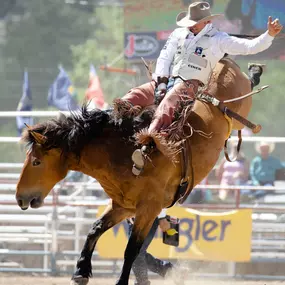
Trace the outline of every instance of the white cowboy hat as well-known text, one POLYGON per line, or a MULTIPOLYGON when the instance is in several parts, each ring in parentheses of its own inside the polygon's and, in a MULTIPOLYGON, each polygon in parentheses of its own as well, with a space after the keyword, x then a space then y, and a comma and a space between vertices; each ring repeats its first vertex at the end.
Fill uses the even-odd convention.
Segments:
POLYGON ((210 5, 208 2, 195 2, 191 4, 190 4, 188 8, 188 12, 185 11, 178 14, 176 18, 176 23, 178 26, 185 27, 190 27, 203 20, 203 21, 207 21, 212 20, 215 18, 223 16, 222 14, 211 14, 210 5))
POLYGON ((255 148, 258 153, 260 153, 260 148, 266 146, 270 147, 269 148, 269 153, 273 152, 274 148, 275 148, 275 144, 271 142, 258 142, 257 144, 256 142, 255 148))

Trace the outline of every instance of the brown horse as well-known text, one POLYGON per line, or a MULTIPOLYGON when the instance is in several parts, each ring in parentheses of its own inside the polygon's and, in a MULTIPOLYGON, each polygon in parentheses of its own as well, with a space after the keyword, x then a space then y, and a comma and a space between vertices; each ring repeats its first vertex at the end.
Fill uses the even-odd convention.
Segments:
MULTIPOLYGON (((25 211, 29 206, 36 208, 41 206, 45 198, 57 182, 64 178, 69 170, 80 171, 97 179, 113 202, 93 225, 88 235, 79 259, 77 263, 77 269, 72 278, 72 284, 87 284, 88 280, 91 275, 91 257, 97 241, 104 232, 125 219, 135 215, 135 223, 125 251, 123 268, 119 279, 116 284, 123 285, 128 284, 129 276, 133 262, 138 254, 143 242, 155 219, 162 209, 168 207, 172 203, 181 178, 181 166, 172 162, 158 150, 151 154, 152 163, 147 164, 142 175, 136 177, 131 173, 132 166, 131 155, 135 148, 133 136, 135 132, 148 125, 151 119, 146 112, 134 119, 123 120, 120 124, 114 123, 111 112, 96 110, 89 112, 84 105, 81 113, 35 125, 25 130, 22 139, 30 145, 17 187, 16 198, 19 206, 25 211)), ((194 174, 194 185, 198 184, 209 172, 217 161, 229 131, 229 123, 225 118, 221 111, 214 106, 204 102, 196 101, 193 111, 188 120, 196 130, 201 130, 206 133, 212 133, 212 138, 206 138, 195 132, 190 139, 192 151, 192 162, 194 174)), ((233 61, 224 59, 216 65, 208 92, 220 100, 236 98, 251 91, 250 82, 233 61)), ((251 97, 226 105, 242 116, 247 116, 251 106, 251 97)), ((234 129, 242 128, 238 123, 234 122, 234 129)))

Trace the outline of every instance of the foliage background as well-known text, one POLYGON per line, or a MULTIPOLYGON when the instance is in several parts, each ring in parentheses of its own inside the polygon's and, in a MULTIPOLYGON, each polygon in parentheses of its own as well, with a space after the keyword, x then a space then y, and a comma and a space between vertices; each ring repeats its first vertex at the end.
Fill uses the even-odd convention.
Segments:
MULTIPOLYGON (((123 7, 114 5, 102 6, 96 5, 97 1, 93 1, 93 5, 85 7, 81 5, 67 5, 65 1, 51 0, 14 0, 7 3, 9 12, 0 14, 0 23, 5 25, 5 39, 0 46, 0 84, 1 88, 0 99, 0 110, 15 110, 21 95, 23 69, 28 68, 35 110, 49 110, 46 100, 48 89, 58 73, 57 65, 62 64, 69 74, 75 86, 81 102, 83 101, 85 91, 88 83, 89 69, 90 62, 96 67, 107 102, 111 103, 114 98, 124 95, 131 87, 147 81, 143 68, 136 77, 117 73, 112 73, 100 70, 100 66, 111 62, 117 57, 116 67, 139 68, 125 62, 122 57, 124 24, 123 7)), ((263 127, 260 136, 285 136, 284 119, 284 93, 285 87, 284 74, 285 62, 276 60, 260 61, 267 64, 267 69, 262 78, 261 85, 270 84, 270 88, 255 96, 252 110, 249 118, 256 123, 260 123, 263 127)), ((1 162, 19 162, 24 156, 24 151, 17 145, 0 143, 1 162)), ((0 136, 17 136, 15 119, 9 119, 0 119, 0 136)), ((247 72, 248 59, 244 56, 243 60, 237 60, 243 71, 247 72)), ((255 154, 252 144, 245 144, 245 151, 249 157, 255 154)), ((276 149, 276 154, 285 160, 283 145, 279 144, 276 149)), ((3 9, 5 0, 0 5, 3 9)))

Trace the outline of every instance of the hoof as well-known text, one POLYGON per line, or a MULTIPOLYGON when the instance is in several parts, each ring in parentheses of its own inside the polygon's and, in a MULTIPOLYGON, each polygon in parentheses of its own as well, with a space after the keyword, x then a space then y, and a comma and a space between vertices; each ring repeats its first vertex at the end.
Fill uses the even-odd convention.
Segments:
POLYGON ((85 277, 79 276, 74 276, 76 277, 72 277, 72 279, 70 283, 70 285, 84 285, 88 284, 89 280, 90 279, 85 277))

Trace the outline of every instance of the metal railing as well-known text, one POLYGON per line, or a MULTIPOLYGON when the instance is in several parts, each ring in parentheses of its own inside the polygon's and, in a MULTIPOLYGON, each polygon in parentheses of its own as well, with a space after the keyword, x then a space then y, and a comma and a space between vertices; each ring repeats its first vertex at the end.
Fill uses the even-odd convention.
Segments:
MULTIPOLYGON (((0 163, 0 170, 14 170, 14 173, 0 173, 0 220, 2 226, 0 230, 0 241, 4 248, 0 249, 0 272, 31 272, 55 274, 67 272, 72 273, 76 260, 79 256, 81 245, 87 234, 83 227, 90 226, 94 221, 98 206, 107 204, 107 200, 97 199, 91 196, 90 191, 103 191, 99 183, 60 183, 54 188, 53 195, 48 196, 44 207, 39 209, 35 212, 22 213, 16 205, 14 197, 16 182, 19 176, 18 172, 22 167, 23 163, 0 163), (42 266, 31 268, 22 263, 9 262, 5 260, 15 256, 28 257, 40 257, 42 266), (63 186, 74 187, 73 194, 66 196, 56 194, 63 186), (65 244, 70 243, 70 249, 60 249, 61 243, 65 244), (41 249, 32 249, 34 245, 41 246, 41 249), (8 183, 1 183, 4 178, 8 183)), ((285 187, 281 186, 264 187, 242 186, 199 185, 195 188, 215 190, 226 189, 235 191, 235 198, 234 203, 228 204, 223 203, 207 204, 199 204, 183 205, 195 209, 216 211, 248 208, 254 211, 252 215, 253 225, 251 262, 260 262, 285 263, 285 227, 282 221, 285 210, 285 198, 283 205, 280 199, 274 204, 267 203, 253 204, 241 202, 240 190, 262 190, 279 193, 285 193, 285 187)), ((93 256, 94 274, 118 274, 122 260, 101 260, 96 251, 93 256)), ((239 275, 235 262, 229 262, 225 273, 219 273, 215 275, 204 273, 203 276, 261 278, 284 279, 285 275, 279 276, 272 276, 263 274, 247 274, 239 275)), ((53 117, 57 116, 59 112, 53 112, 34 111, 32 112, 0 112, 0 117, 4 118, 20 116, 53 117)), ((285 137, 244 137, 243 142, 255 142, 262 141, 280 143, 285 143, 285 137)), ((0 142, 7 143, 17 143, 20 138, 16 137, 0 137, 0 142)), ((237 137, 233 136, 230 140, 237 141, 237 137)), ((68 114, 70 112, 62 112, 68 114)))

